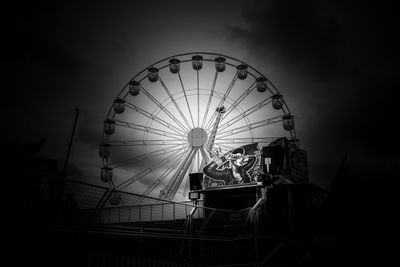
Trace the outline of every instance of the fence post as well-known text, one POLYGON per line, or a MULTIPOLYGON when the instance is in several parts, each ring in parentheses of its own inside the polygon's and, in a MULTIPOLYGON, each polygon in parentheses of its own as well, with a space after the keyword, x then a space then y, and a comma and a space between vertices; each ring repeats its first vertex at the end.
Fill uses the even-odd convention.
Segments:
POLYGON ((251 209, 250 211, 251 215, 251 219, 252 223, 254 244, 255 260, 258 264, 259 258, 258 243, 257 234, 258 236, 257 229, 257 221, 256 223, 257 218, 255 212, 254 213, 251 209))
POLYGON ((152 221, 153 215, 152 217, 153 209, 153 205, 150 205, 150 221, 152 221))
POLYGON ((95 222, 95 221, 97 217, 100 213, 102 209, 103 209, 105 204, 109 198, 112 192, 112 190, 108 189, 106 189, 98 202, 94 211, 94 212, 90 218, 86 221, 85 226, 86 227, 95 222))
POLYGON ((289 188, 288 191, 288 214, 289 228, 289 232, 292 233, 294 228, 293 207, 293 196, 291 188, 289 188))
POLYGON ((139 222, 143 221, 141 219, 141 207, 142 207, 140 204, 139 209, 139 222))
POLYGON ((173 220, 175 220, 175 207, 176 209, 175 205, 176 206, 174 201, 173 206, 173 220))

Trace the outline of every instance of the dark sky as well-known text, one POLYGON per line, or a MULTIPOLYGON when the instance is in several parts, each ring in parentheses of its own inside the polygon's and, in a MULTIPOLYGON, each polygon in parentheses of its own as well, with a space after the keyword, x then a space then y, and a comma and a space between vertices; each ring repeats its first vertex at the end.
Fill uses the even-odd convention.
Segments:
POLYGON ((243 60, 259 70, 272 80, 283 94, 296 119, 296 129, 303 148, 307 150, 311 177, 311 181, 324 187, 329 187, 337 167, 346 152, 355 172, 361 173, 365 179, 398 184, 394 179, 399 173, 400 160, 398 127, 399 53, 398 15, 395 8, 387 1, 376 1, 372 4, 361 1, 293 1, 272 0, 260 1, 121 1, 116 4, 98 2, 72 3, 68 1, 54 1, 34 3, 17 3, 5 9, 6 59, 3 63, 8 82, 3 88, 2 106, 6 114, 1 132, 3 142, 32 142, 46 136, 47 142, 42 156, 63 160, 72 126, 75 107, 80 107, 81 113, 77 135, 72 153, 71 172, 77 175, 88 176, 84 169, 100 165, 96 149, 101 136, 102 122, 113 99, 123 85, 142 68, 162 58, 175 54, 193 51, 220 52, 243 60))

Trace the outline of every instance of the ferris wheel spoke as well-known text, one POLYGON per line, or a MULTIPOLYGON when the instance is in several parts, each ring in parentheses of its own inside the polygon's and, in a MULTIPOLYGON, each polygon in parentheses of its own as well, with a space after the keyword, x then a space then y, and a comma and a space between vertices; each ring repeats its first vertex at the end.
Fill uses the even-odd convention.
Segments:
POLYGON ((156 179, 149 188, 147 188, 145 192, 141 195, 147 196, 150 195, 153 190, 160 184, 161 184, 163 180, 171 174, 174 169, 174 167, 172 166, 168 168, 161 174, 161 176, 156 179))
POLYGON ((223 116, 221 120, 221 123, 239 104, 256 88, 255 83, 254 81, 248 88, 248 89, 245 90, 240 97, 233 102, 226 110, 226 111, 223 116))
POLYGON ((156 116, 133 104, 127 101, 126 100, 126 105, 133 110, 145 116, 154 121, 155 121, 168 128, 179 134, 185 134, 185 132, 178 128, 172 125, 156 116))
POLYGON ((278 138, 279 137, 256 137, 252 138, 225 138, 215 139, 215 145, 217 146, 221 144, 247 144, 256 142, 261 143, 270 143, 278 138))
POLYGON ((198 110, 197 114, 198 116, 197 123, 197 127, 201 126, 200 125, 200 97, 199 80, 199 69, 196 70, 197 74, 197 106, 198 110))
MULTIPOLYGON (((149 196, 158 185, 162 184, 165 179, 173 172, 176 167, 177 163, 182 158, 184 154, 182 153, 180 156, 175 159, 173 165, 169 167, 151 184, 149 188, 147 188, 145 192, 141 195, 145 196, 149 196)), ((142 198, 137 201, 140 202, 144 199, 142 198)))
POLYGON ((187 119, 183 113, 181 109, 172 95, 168 88, 165 84, 161 78, 160 76, 158 80, 167 93, 177 110, 188 127, 189 128, 185 131, 189 131, 189 130, 191 127, 187 119))
POLYGON ((117 190, 121 190, 125 188, 135 182, 141 179, 150 173, 154 170, 161 167, 170 162, 174 160, 178 156, 186 152, 186 150, 185 150, 181 152, 180 153, 171 155, 166 157, 162 160, 157 163, 151 167, 147 168, 144 170, 140 172, 116 186, 117 190))
POLYGON ((216 154, 208 147, 204 146, 205 147, 200 148, 200 152, 202 153, 202 161, 201 168, 205 168, 203 167, 208 164, 216 157, 218 157, 218 155, 214 155, 216 154))
POLYGON ((154 146, 173 145, 184 145, 185 143, 184 141, 170 140, 165 140, 162 139, 158 140, 114 140, 107 142, 113 145, 111 146, 151 146, 156 145, 154 146))
POLYGON ((185 132, 189 131, 188 130, 172 113, 153 96, 147 91, 144 87, 140 86, 141 91, 153 102, 172 120, 185 132))
POLYGON ((186 92, 180 72, 178 72, 178 75, 182 89, 186 102, 189 112, 191 120, 193 127, 194 129, 195 125, 192 114, 190 106, 188 100, 186 92))
POLYGON ((185 157, 178 167, 165 188, 160 192, 160 198, 165 199, 172 199, 175 195, 182 181, 182 180, 194 158, 197 149, 192 148, 186 153, 185 157))
POLYGON ((211 90, 207 105, 205 113, 203 117, 202 125, 201 128, 204 128, 204 126, 206 119, 208 115, 209 110, 211 102, 214 92, 217 79, 218 75, 218 73, 216 70, 215 74, 211 90))
POLYGON ((218 138, 222 138, 230 136, 234 134, 240 133, 246 131, 252 130, 257 128, 269 125, 282 121, 282 116, 277 116, 275 117, 256 122, 249 125, 242 126, 232 129, 217 133, 218 138))
POLYGON ((185 178, 189 168, 192 164, 195 164, 194 157, 196 154, 196 150, 199 151, 197 150, 199 149, 194 149, 192 154, 191 154, 189 159, 188 159, 183 167, 179 173, 179 174, 176 179, 176 181, 173 186, 171 194, 168 197, 168 199, 172 199, 175 195, 179 188, 184 178, 185 178))
POLYGON ((144 132, 148 132, 154 134, 171 138, 177 140, 181 140, 185 137, 183 135, 179 135, 175 133, 150 127, 123 121, 121 120, 115 120, 115 125, 127 128, 144 132))
POLYGON ((209 147, 205 146, 204 146, 200 148, 200 152, 202 155, 202 159, 200 167, 202 170, 204 166, 212 161, 212 158, 214 155, 212 151, 209 147))
MULTIPOLYGON (((217 107, 221 107, 224 103, 226 99, 231 91, 234 85, 237 80, 237 74, 235 74, 231 82, 223 96, 220 101, 217 107)), ((215 119, 216 113, 215 111, 212 116, 206 125, 206 126, 207 131, 210 127, 212 127, 214 119, 215 119)))
POLYGON ((197 149, 197 170, 200 171, 200 149, 197 149))
POLYGON ((153 158, 163 155, 172 153, 186 148, 188 146, 179 147, 182 145, 176 145, 166 148, 164 148, 150 152, 141 154, 131 158, 129 158, 118 162, 114 162, 107 165, 110 167, 117 167, 125 165, 132 162, 139 162, 142 160, 153 158))
POLYGON ((271 98, 268 98, 263 100, 257 104, 243 112, 237 116, 233 118, 227 122, 218 127, 220 131, 222 131, 227 128, 231 126, 239 121, 244 118, 255 112, 265 106, 272 102, 271 98))

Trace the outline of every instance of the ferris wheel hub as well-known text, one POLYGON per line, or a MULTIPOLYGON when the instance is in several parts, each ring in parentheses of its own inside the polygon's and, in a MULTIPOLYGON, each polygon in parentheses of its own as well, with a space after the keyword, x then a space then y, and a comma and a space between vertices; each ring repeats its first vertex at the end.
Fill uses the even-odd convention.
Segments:
POLYGON ((207 142, 208 137, 206 131, 202 128, 197 127, 192 129, 191 129, 188 134, 188 142, 192 147, 197 148, 203 147, 207 142))

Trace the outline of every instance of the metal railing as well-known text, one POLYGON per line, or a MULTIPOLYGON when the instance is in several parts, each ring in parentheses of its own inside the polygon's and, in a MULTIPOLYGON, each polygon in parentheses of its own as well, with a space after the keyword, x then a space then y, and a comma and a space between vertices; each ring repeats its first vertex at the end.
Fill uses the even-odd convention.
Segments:
MULTIPOLYGON (((142 205, 130 206, 106 207, 101 210, 94 223, 101 224, 129 223, 142 222, 158 222, 167 221, 186 220, 194 205, 188 203, 170 202, 165 202, 161 203, 147 204, 142 205)), ((203 218, 204 212, 203 207, 198 207, 192 217, 199 219, 203 218)))
POLYGON ((245 229, 249 224, 250 210, 246 209, 237 211, 209 208, 203 206, 203 201, 199 200, 195 206, 193 202, 188 201, 184 202, 176 202, 137 194, 129 192, 117 191, 113 191, 106 187, 86 183, 57 176, 42 173, 42 179, 41 192, 45 201, 47 195, 51 195, 51 191, 55 188, 61 193, 57 215, 59 219, 56 223, 75 225, 107 225, 118 224, 134 226, 139 224, 150 223, 159 226, 163 224, 165 228, 169 227, 173 229, 181 229, 191 233, 193 229, 200 233, 208 233, 224 235, 224 232, 234 231, 238 233, 243 233, 245 229), (111 205, 113 196, 117 196, 119 198, 117 205, 111 205), (224 231, 217 230, 218 226, 223 226, 224 231), (212 232, 216 229, 215 233, 212 232))
MULTIPOLYGON (((252 208, 234 211, 208 208, 203 206, 201 201, 194 205, 190 202, 176 202, 119 191, 112 191, 108 188, 67 179, 63 179, 43 174, 40 192, 44 201, 38 204, 45 208, 54 198, 52 191, 60 192, 58 209, 43 209, 43 215, 53 211, 63 219, 56 221, 49 221, 51 226, 59 223, 62 230, 65 224, 72 226, 68 231, 91 233, 104 232, 109 234, 120 233, 135 237, 140 240, 144 237, 155 242, 144 242, 142 252, 134 257, 143 259, 152 256, 157 252, 160 259, 169 255, 170 260, 181 260, 183 256, 191 262, 198 262, 204 265, 219 265, 223 266, 232 264, 246 266, 260 264, 285 264, 295 266, 302 263, 310 257, 311 250, 308 246, 278 237, 260 235, 256 233, 258 220, 257 213, 264 204, 256 205, 252 208), (159 227, 164 224, 165 228, 179 230, 179 233, 158 233, 134 231, 134 226, 145 227, 159 227), (121 200, 118 205, 111 205, 109 201, 112 193, 118 193, 121 200), (133 230, 120 229, 127 225, 133 230), (170 242, 174 242, 175 246, 169 246, 170 242)), ((34 207, 34 202, 29 204, 34 207)))

